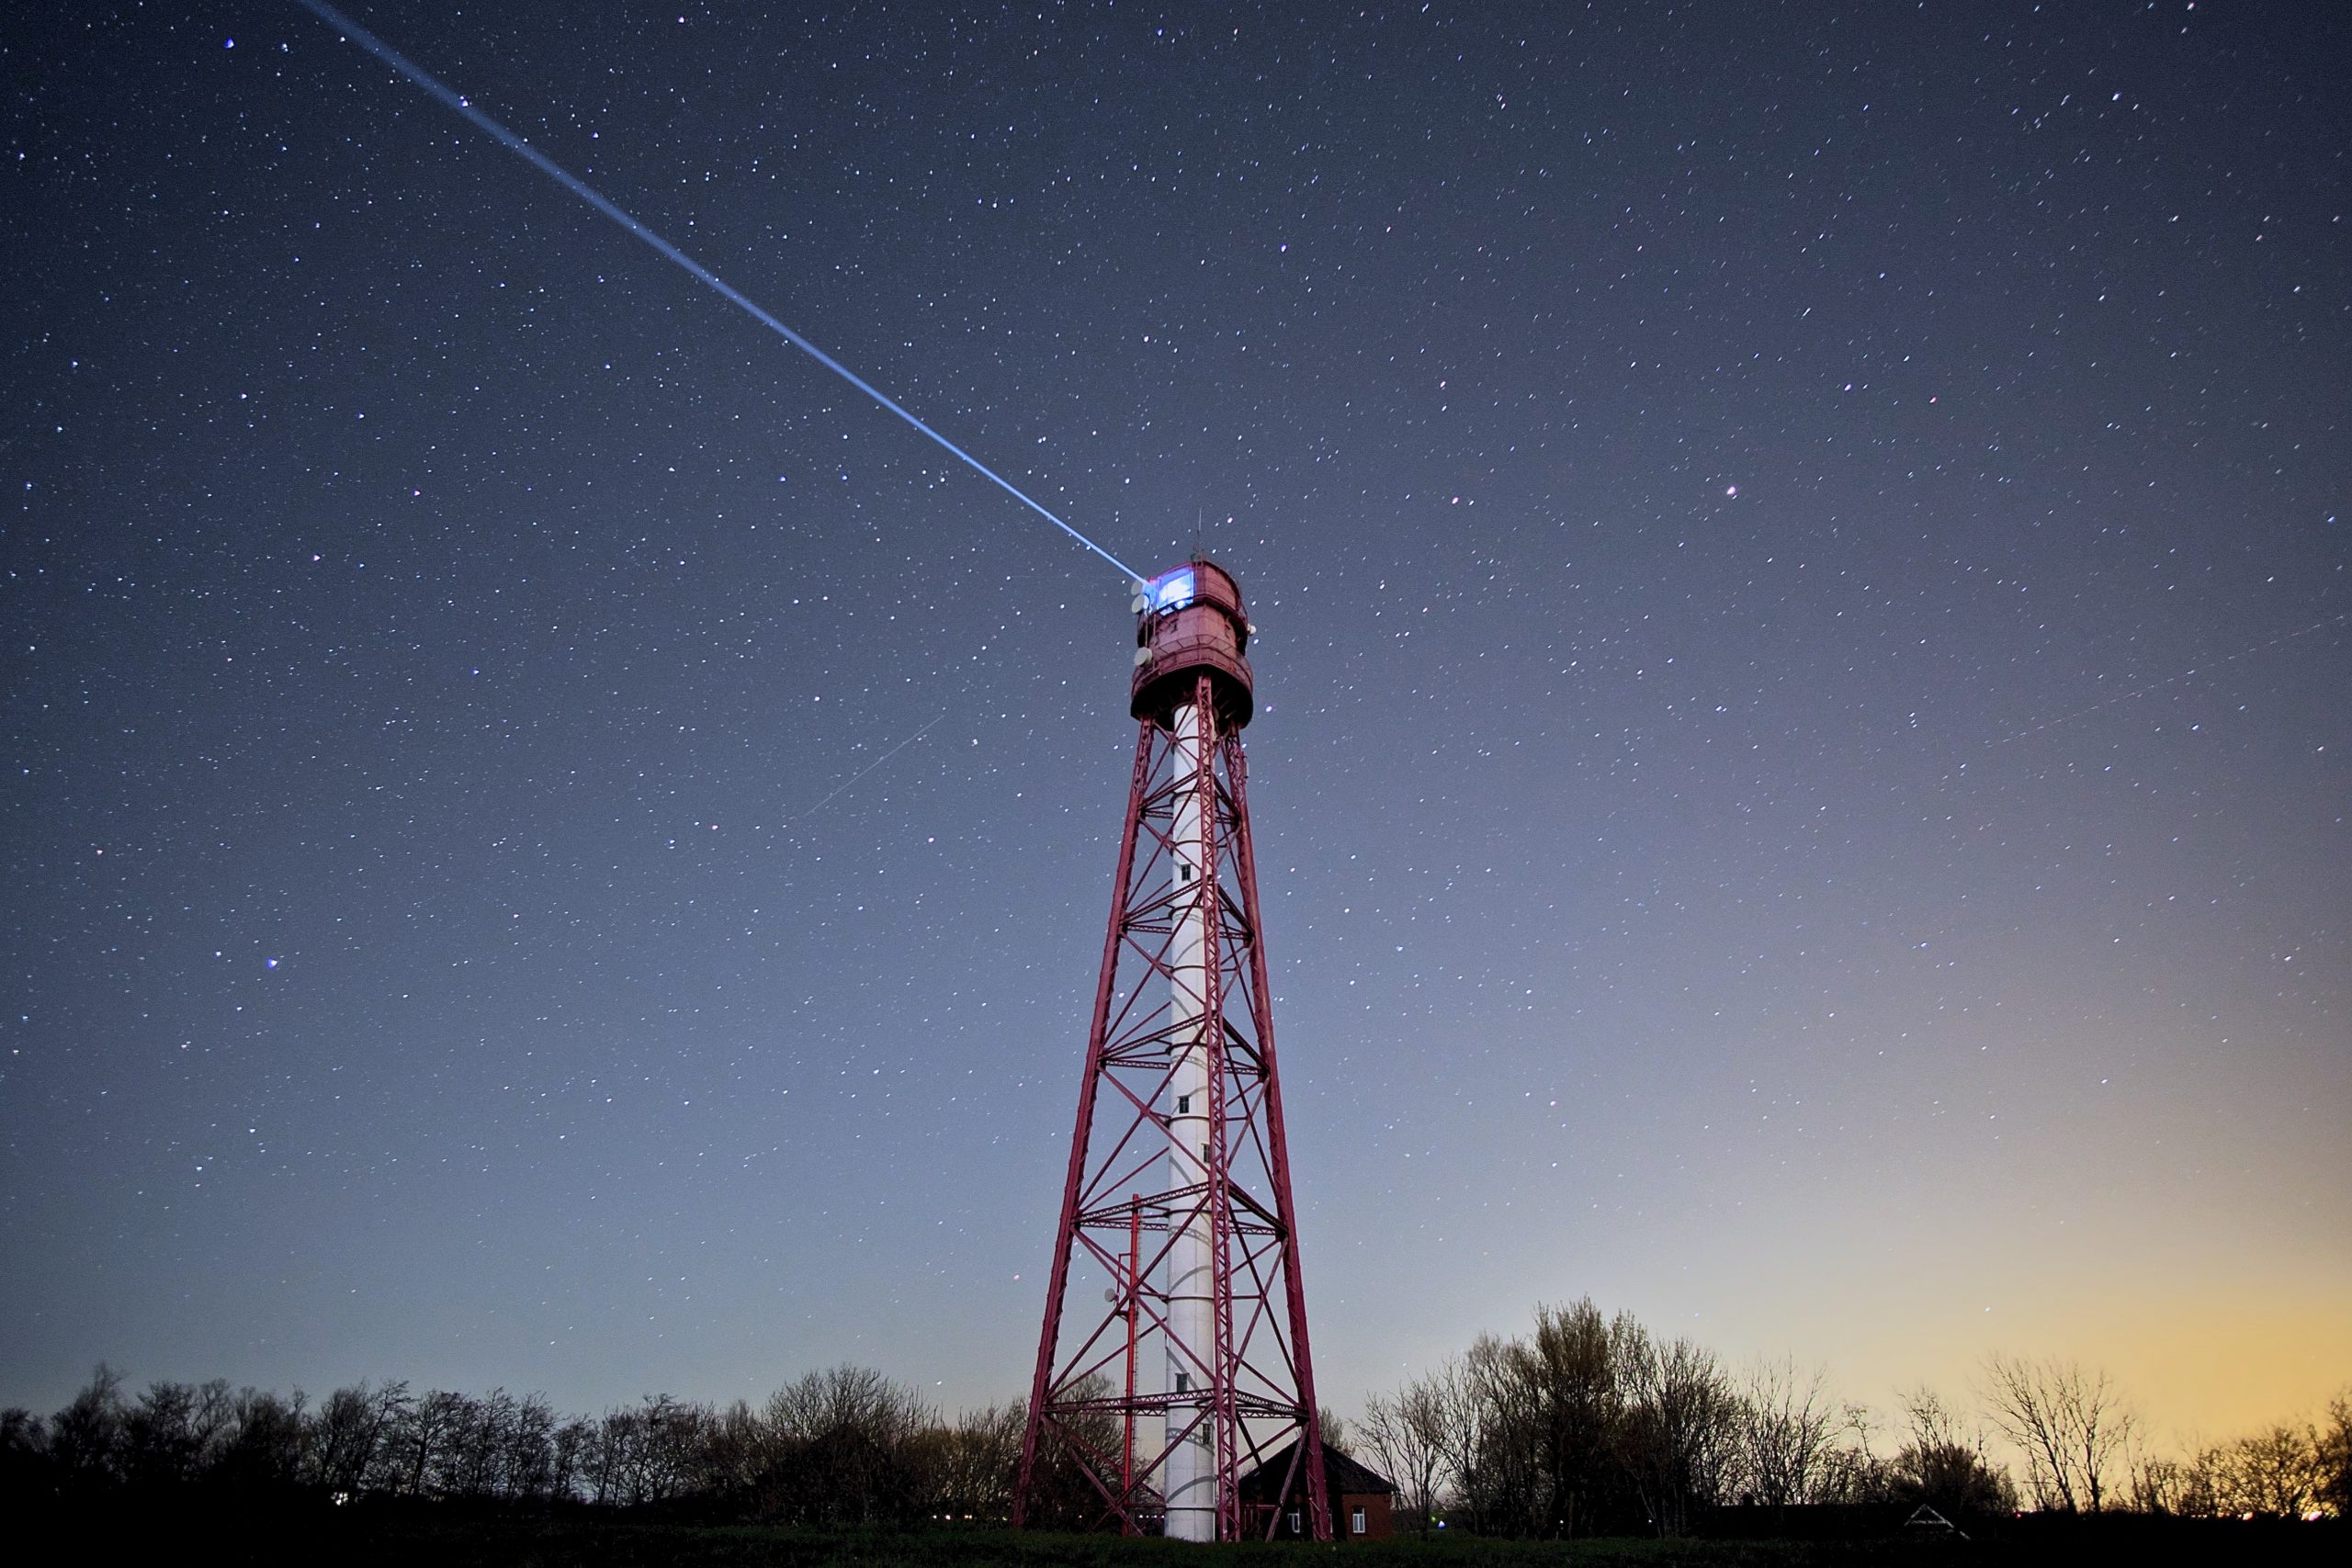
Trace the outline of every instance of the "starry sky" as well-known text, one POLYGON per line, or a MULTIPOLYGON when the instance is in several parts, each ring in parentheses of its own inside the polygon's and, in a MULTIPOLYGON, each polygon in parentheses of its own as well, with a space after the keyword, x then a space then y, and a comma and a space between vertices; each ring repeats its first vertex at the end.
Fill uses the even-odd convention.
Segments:
MULTIPOLYGON (((2069 1354, 2109 1367, 2162 1431, 2209 1435, 2304 1410, 2352 1378, 2352 777, 2347 19, 2337 8, 2211 5, 1167 6, 728 7, 356 4, 355 17, 1125 559, 1150 570, 1204 547, 1238 573, 1259 627, 1251 791, 1320 1383, 1337 1409, 1582 1293, 1741 1359, 1785 1352, 1878 1404, 1923 1380, 1959 1394, 1988 1350, 2069 1354)), ((1131 755, 1128 591, 1117 573, 293 4, 54 6, 6 33, 6 368, 0 1104, 0 1401, 53 1409, 103 1357, 130 1377, 531 1388, 585 1411, 654 1391, 725 1400, 847 1359, 917 1382, 951 1410, 1025 1389, 1131 755)))

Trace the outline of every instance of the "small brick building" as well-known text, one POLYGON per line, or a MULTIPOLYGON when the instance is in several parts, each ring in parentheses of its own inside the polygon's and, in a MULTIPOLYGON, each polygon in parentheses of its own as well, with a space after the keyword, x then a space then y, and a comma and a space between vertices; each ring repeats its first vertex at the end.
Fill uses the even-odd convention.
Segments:
MULTIPOLYGON (((1387 1538, 1393 1534, 1392 1509, 1395 1485, 1328 1442, 1323 1444, 1327 1490, 1331 1512, 1331 1537, 1336 1542, 1387 1538)), ((1295 1439, 1239 1482, 1240 1496, 1254 1526, 1253 1534, 1262 1535, 1272 1515, 1273 1540, 1312 1539, 1312 1532, 1304 1515, 1306 1483, 1303 1472, 1291 1483, 1287 1495, 1281 1495, 1285 1478, 1290 1476, 1297 1443, 1295 1439)))

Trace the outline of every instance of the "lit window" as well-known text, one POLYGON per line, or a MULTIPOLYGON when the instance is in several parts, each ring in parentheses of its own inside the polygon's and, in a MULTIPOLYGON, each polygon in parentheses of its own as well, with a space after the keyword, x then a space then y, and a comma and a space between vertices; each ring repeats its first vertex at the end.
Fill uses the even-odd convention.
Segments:
POLYGON ((1192 568, 1187 566, 1169 571, 1154 581, 1150 587, 1150 602, 1155 612, 1165 613, 1182 608, 1193 602, 1196 595, 1195 575, 1192 568))

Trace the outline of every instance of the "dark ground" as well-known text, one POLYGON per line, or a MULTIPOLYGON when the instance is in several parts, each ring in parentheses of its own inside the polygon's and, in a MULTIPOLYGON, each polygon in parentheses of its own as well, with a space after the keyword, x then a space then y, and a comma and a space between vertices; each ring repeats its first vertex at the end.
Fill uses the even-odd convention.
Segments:
POLYGON ((1890 1538, 1837 1540, 1583 1540, 1567 1543, 1488 1540, 1459 1537, 1320 1547, 1298 1545, 1211 1547, 981 1529, 901 1532, 664 1525, 582 1513, 560 1516, 471 1513, 455 1508, 361 1506, 297 1515, 89 1519, 64 1539, 87 1541, 97 1560, 161 1562, 184 1556, 201 1542, 205 1557, 233 1563, 415 1564, 424 1568, 789 1568, 816 1563, 990 1565, 1085 1568, 1114 1564, 1300 1562, 1341 1557, 1443 1568, 1514 1568, 1522 1564, 1574 1564, 1580 1568, 1844 1568, 1860 1564, 2054 1565, 2085 1563, 2335 1564, 2345 1561, 2352 1532, 2341 1526, 2136 1519, 2011 1521, 1968 1540, 1890 1538))

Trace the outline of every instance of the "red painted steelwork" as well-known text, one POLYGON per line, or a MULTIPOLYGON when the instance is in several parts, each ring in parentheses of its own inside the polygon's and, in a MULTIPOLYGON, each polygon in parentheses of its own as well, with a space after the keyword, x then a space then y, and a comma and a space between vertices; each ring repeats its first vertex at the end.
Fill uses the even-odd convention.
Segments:
POLYGON ((1297 1437, 1306 1507, 1318 1539, 1328 1539, 1329 1520, 1249 818, 1240 732, 1252 712, 1246 613, 1234 579, 1209 561, 1192 561, 1192 595, 1169 607, 1141 604, 1133 702, 1139 731, 1013 1503, 1015 1525, 1041 1521, 1049 1504, 1067 1522, 1144 1533, 1159 1528, 1169 1451, 1205 1435, 1214 1467, 1216 1536, 1238 1540, 1250 1527, 1238 1483, 1297 1437), (1203 1356, 1171 1338, 1168 1260, 1176 1237, 1199 1226, 1208 1233, 1212 1329, 1203 1356), (1206 1143, 1197 1179, 1181 1179, 1169 1153, 1177 1061, 1199 1055, 1207 1060, 1206 1143), (1201 934, 1200 1016, 1189 1023, 1176 1011, 1173 948, 1188 923, 1201 934), (1189 1371, 1186 1389, 1138 1387, 1134 1348, 1138 1336, 1189 1371), (1198 801, 1198 877, 1180 874, 1178 811, 1183 800, 1198 801), (1086 1301, 1093 1279, 1108 1280, 1100 1314, 1086 1301))
POLYGON ((1125 1281, 1127 1338, 1125 1388, 1128 1406, 1123 1419, 1122 1495, 1132 1490, 1134 1480, 1135 1402, 1137 1390, 1137 1322, 1140 1278, 1141 1195, 1130 1194, 1129 1247, 1125 1281))

